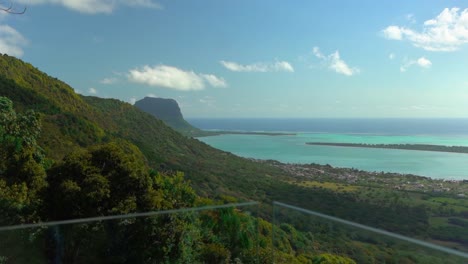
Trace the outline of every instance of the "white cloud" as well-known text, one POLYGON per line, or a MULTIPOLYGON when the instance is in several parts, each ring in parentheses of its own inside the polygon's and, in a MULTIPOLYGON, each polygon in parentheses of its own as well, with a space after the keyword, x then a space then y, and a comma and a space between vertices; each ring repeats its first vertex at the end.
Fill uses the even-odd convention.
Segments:
POLYGON ((201 75, 211 86, 216 87, 226 87, 227 85, 226 81, 222 78, 220 78, 214 75, 210 74, 201 74, 201 75))
POLYGON ((390 26, 383 30, 383 32, 385 37, 389 39, 400 40, 403 38, 402 28, 401 30, 400 27, 396 26, 390 26))
POLYGON ((123 5, 135 7, 152 8, 156 9, 160 9, 163 7, 158 3, 151 0, 18 0, 18 2, 28 5, 34 5, 47 4, 60 5, 72 10, 88 14, 93 14, 104 13, 108 14, 113 12, 118 6, 123 5))
POLYGON ((141 7, 152 8, 157 9, 161 9, 163 8, 161 4, 158 3, 151 0, 127 0, 125 1, 121 1, 125 4, 130 6, 141 7))
POLYGON ((327 56, 321 53, 319 48, 314 46, 313 50, 313 54, 327 65, 328 68, 340 74, 351 76, 356 74, 360 72, 361 71, 357 68, 352 68, 349 66, 347 64, 344 60, 342 60, 340 56, 339 51, 335 51, 335 52, 327 56))
POLYGON ((89 88, 88 92, 91 94, 97 94, 98 93, 96 89, 94 88, 89 88))
POLYGON ((28 42, 26 38, 21 35, 18 31, 8 25, 0 25, 0 53, 2 53, 17 57, 21 57, 24 53, 23 48, 28 42))
POLYGON ((220 62, 226 69, 237 72, 266 72, 267 70, 265 66, 265 65, 256 64, 244 65, 239 64, 234 62, 224 61, 220 61, 220 62))
POLYGON ((317 58, 322 59, 326 59, 326 57, 320 52, 319 48, 315 46, 314 48, 313 46, 313 53, 317 58))
POLYGON ((156 86, 174 89, 183 91, 198 90, 203 90, 207 84, 208 84, 214 87, 224 87, 228 84, 223 79, 210 74, 198 74, 192 71, 186 71, 170 66, 164 65, 154 66, 155 67, 145 66, 139 69, 133 69, 129 71, 128 79, 133 82, 145 84, 151 86, 156 86))
POLYGON ((431 67, 432 66, 432 62, 424 57, 421 57, 416 60, 410 60, 405 63, 400 67, 400 71, 403 72, 404 72, 410 67, 413 65, 416 65, 426 69, 431 67))
POLYGON ((231 71, 240 72, 277 72, 281 71, 288 72, 294 72, 294 69, 290 63, 286 61, 277 61, 273 63, 256 63, 244 65, 235 62, 227 61, 223 61, 223 60, 219 62, 227 69, 231 71))
POLYGON ((148 94, 147 93, 146 97, 157 98, 158 96, 152 93, 148 94))
POLYGON ((345 74, 343 75, 351 76, 354 74, 359 73, 359 70, 357 69, 353 69, 351 68, 341 59, 338 51, 334 51, 336 52, 331 55, 331 63, 329 66, 329 68, 334 70, 338 73, 345 74))
POLYGON ((136 103, 137 99, 135 97, 131 97, 129 100, 129 102, 132 106, 133 105, 136 103))
POLYGON ((384 37, 389 39, 400 40, 407 39, 415 46, 430 51, 454 51, 460 48, 464 44, 468 43, 468 9, 460 10, 460 8, 445 8, 438 16, 432 19, 425 21, 420 32, 404 27, 392 25, 382 30, 384 37))
POLYGON ((432 65, 431 61, 430 61, 424 57, 422 57, 418 59, 417 62, 418 65, 424 68, 428 68, 432 66, 432 65))
POLYGON ((285 61, 276 61, 272 67, 275 71, 279 71, 294 72, 294 69, 290 63, 285 61))
POLYGON ((392 60, 395 58, 395 54, 394 53, 390 53, 388 57, 391 61, 392 60))
POLYGON ((101 84, 110 85, 115 83, 119 80, 116 78, 105 78, 100 81, 101 84))

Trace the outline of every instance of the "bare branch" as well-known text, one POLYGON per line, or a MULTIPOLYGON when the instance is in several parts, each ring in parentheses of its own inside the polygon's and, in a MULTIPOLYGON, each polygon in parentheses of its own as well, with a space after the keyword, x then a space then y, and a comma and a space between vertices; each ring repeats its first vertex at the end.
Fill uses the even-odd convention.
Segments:
POLYGON ((22 11, 17 11, 12 8, 14 7, 13 0, 8 7, 6 7, 0 6, 0 11, 3 11, 10 14, 24 14, 26 12, 27 8, 26 6, 24 7, 22 11))

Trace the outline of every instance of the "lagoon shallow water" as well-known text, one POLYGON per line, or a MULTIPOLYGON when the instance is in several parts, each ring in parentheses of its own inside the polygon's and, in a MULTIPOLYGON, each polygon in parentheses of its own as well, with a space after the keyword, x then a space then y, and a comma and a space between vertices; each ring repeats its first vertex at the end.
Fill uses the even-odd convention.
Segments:
POLYGON ((468 146, 468 135, 445 133, 439 133, 438 135, 406 134, 393 135, 389 134, 365 133, 308 133, 300 132, 295 135, 268 136, 264 135, 224 135, 200 138, 198 139, 216 148, 233 153, 240 156, 261 159, 271 159, 291 163, 308 163, 329 164, 336 167, 342 167, 355 168, 368 171, 381 171, 420 175, 440 179, 468 180, 468 154, 406 150, 363 148, 306 145, 305 142, 329 142, 352 143, 383 144, 428 144, 454 146, 468 146))

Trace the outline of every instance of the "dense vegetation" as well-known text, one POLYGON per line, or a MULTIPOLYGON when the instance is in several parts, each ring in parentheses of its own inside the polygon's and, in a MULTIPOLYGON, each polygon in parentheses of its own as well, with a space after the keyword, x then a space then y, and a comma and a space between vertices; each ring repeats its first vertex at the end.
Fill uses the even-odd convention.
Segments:
POLYGON ((347 147, 373 148, 397 149, 406 150, 428 151, 443 152, 466 153, 468 153, 468 147, 462 146, 447 146, 441 145, 419 144, 374 144, 352 143, 342 143, 320 142, 308 142, 305 144, 312 145, 332 146, 347 147))
MULTIPOLYGON (((13 109, 11 100, 0 96, 0 142, 2 146, 0 168, 0 211, 2 215, 2 225, 60 220, 182 208, 214 204, 213 200, 200 198, 183 178, 183 174, 169 171, 159 172, 150 169, 144 156, 136 146, 124 140, 116 140, 72 151, 61 160, 53 163, 46 162, 36 141, 40 131, 40 123, 35 113, 17 114, 13 109)), ((298 232, 293 228, 283 231, 256 217, 230 207, 218 210, 167 214, 155 217, 118 219, 110 221, 97 221, 78 224, 9 231, 3 231, 0 241, 0 263, 45 263, 58 259, 65 263, 100 263, 107 262, 130 263, 152 263, 157 260, 169 263, 192 263, 271 262, 270 250, 272 229, 283 238, 280 244, 282 249, 277 251, 279 257, 288 263, 319 260, 325 256, 308 254, 295 255, 288 237, 290 232, 298 232), (258 237, 258 229, 263 231, 258 237)), ((350 259, 333 255, 329 256, 352 264, 350 259)), ((224 201, 233 201, 233 198, 226 197, 224 201)))
MULTIPOLYGON (((0 78, 1 116, 0 212, 3 225, 198 206, 237 201, 256 200, 268 204, 277 200, 400 233, 434 241, 456 243, 449 245, 462 249, 466 246, 466 234, 461 231, 468 215, 466 200, 449 193, 435 194, 391 190, 372 185, 357 185, 357 191, 350 192, 323 187, 351 183, 328 177, 320 178, 320 184, 310 184, 311 178, 300 179, 288 172, 270 164, 246 159, 212 148, 198 140, 181 135, 151 115, 118 100, 79 96, 68 85, 41 72, 30 65, 5 55, 0 57, 0 78)), ((259 256, 261 262, 271 262, 272 236, 274 232, 277 262, 353 263, 346 256, 364 263, 376 263, 383 258, 389 263, 395 263, 404 258, 407 263, 430 263, 419 256, 408 257, 411 251, 402 254, 400 260, 397 253, 374 239, 352 237, 346 232, 331 232, 327 229, 318 237, 314 230, 320 225, 312 221, 288 223, 290 219, 284 218, 284 225, 271 225, 271 206, 267 206, 254 215, 233 208, 197 215, 185 214, 163 217, 116 221, 112 223, 99 222, 53 229, 38 229, 32 238, 30 230, 3 237, 1 242, 0 262, 29 262, 28 256, 20 253, 24 248, 40 248, 37 254, 46 253, 45 260, 58 255, 69 263, 118 262, 122 263, 151 262, 156 258, 169 262, 204 261, 211 263, 242 261, 254 263, 254 256, 259 256), (57 241, 71 241, 63 248, 57 247, 57 241), (259 235, 252 238, 252 228, 259 231, 259 235), (90 241, 96 242, 95 247, 91 247, 90 241), (151 252, 144 248, 155 248, 151 252)), ((329 168, 324 175, 343 174, 339 169, 329 168)))

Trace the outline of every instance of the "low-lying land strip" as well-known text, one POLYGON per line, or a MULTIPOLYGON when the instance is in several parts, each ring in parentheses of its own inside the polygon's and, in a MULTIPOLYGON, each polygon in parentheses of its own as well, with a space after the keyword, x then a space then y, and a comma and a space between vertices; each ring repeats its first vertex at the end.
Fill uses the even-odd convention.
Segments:
POLYGON ((305 144, 310 145, 331 146, 348 147, 371 148, 393 149, 408 150, 428 151, 441 152, 466 153, 468 153, 468 147, 464 146, 446 146, 442 145, 420 144, 375 144, 353 143, 343 143, 321 142, 308 142, 305 144))
POLYGON ((292 136, 296 135, 296 133, 278 132, 261 132, 241 131, 211 131, 203 130, 201 134, 197 135, 196 136, 196 137, 215 136, 227 134, 231 134, 248 135, 255 135, 274 136, 292 136))

